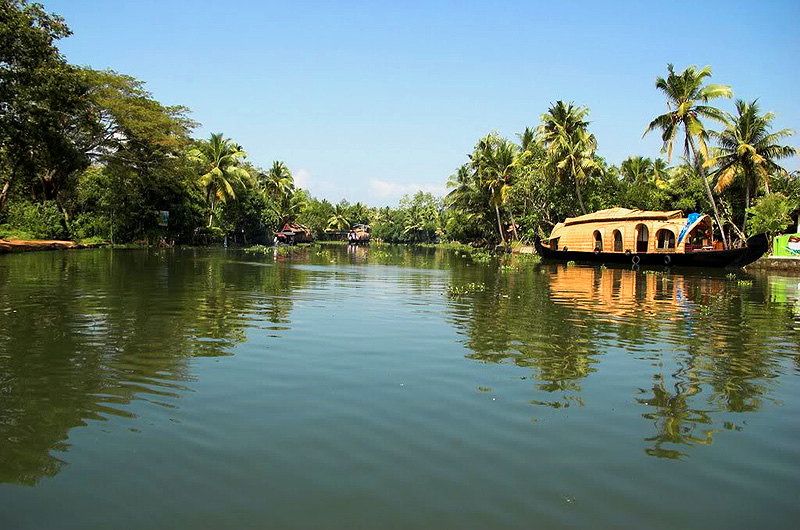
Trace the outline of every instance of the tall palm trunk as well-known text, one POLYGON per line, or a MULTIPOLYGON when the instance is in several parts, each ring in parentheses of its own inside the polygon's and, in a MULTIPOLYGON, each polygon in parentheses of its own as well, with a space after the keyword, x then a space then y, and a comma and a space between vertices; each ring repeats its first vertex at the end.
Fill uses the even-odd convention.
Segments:
POLYGON ((747 226, 748 210, 750 206, 750 179, 746 177, 746 186, 745 207, 743 223, 742 231, 746 234, 747 232, 747 226))
POLYGON ((501 219, 500 215, 499 206, 495 203, 495 208, 498 226, 499 231, 502 243, 505 247, 506 243, 504 236, 501 219))
POLYGON ((214 205, 215 201, 212 193, 209 189, 208 195, 210 208, 208 224, 208 228, 211 228, 213 223, 214 205))
POLYGON ((520 239, 517 232, 516 223, 513 213, 512 209, 509 206, 507 209, 511 220, 513 236, 515 240, 519 241, 520 239))
MULTIPOLYGON (((724 248, 728 248, 729 246, 724 229, 723 225, 720 219, 719 212, 711 189, 707 178, 705 168, 703 164, 699 164, 699 169, 703 183, 715 217, 715 220, 720 231, 724 248)), ((695 147, 694 142, 687 129, 685 133, 691 147, 692 154, 694 159, 698 156, 695 147)))
POLYGON ((582 200, 582 198, 579 181, 577 177, 575 177, 575 180, 577 196, 581 210, 584 215, 588 214, 587 213, 586 209, 582 200))

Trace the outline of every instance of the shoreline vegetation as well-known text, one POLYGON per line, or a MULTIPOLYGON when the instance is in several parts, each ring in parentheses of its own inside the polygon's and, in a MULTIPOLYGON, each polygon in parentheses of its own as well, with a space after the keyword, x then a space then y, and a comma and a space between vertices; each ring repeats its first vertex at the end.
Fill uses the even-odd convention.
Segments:
POLYGON ((477 256, 491 248, 519 249, 546 235, 564 218, 611 207, 708 213, 713 216, 716 234, 729 248, 741 245, 751 233, 779 234, 788 228, 800 210, 800 171, 787 172, 779 163, 797 154, 794 148, 784 144, 794 131, 773 129, 774 113, 762 111, 760 100, 735 99, 731 86, 710 83, 712 68, 691 66, 679 71, 667 64, 666 77, 655 77, 655 89, 664 95, 664 109, 653 109, 653 121, 641 124, 646 134, 660 134, 663 158, 632 155, 616 166, 596 154, 599 141, 591 131, 590 110, 572 102, 556 101, 540 116, 539 123, 526 128, 512 140, 493 132, 479 139, 464 161, 447 180, 448 194, 441 198, 421 191, 401 199, 397 207, 372 207, 343 199, 337 205, 297 187, 286 162, 276 161, 267 169, 249 163, 245 147, 219 132, 204 140, 191 136, 197 125, 186 106, 167 106, 154 99, 142 81, 121 73, 69 64, 55 44, 72 33, 63 18, 40 5, 19 0, 0 0, 4 16, 0 77, 0 193, 0 248, 36 249, 61 240, 65 248, 110 245, 196 246, 229 244, 241 248, 269 244, 273 233, 289 221, 307 225, 317 239, 360 223, 372 225, 372 237, 389 243, 431 245, 477 256), (713 105, 723 100, 734 100, 731 114, 713 105))

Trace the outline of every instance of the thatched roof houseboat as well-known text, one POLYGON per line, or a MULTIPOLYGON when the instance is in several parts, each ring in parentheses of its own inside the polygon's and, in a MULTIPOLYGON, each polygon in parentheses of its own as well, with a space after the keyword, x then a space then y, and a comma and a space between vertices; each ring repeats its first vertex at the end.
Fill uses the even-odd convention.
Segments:
POLYGON ((313 242, 313 236, 311 230, 306 226, 296 223, 286 223, 280 231, 275 233, 273 240, 275 244, 287 244, 292 245, 298 243, 308 243, 313 242))
POLYGON ((762 235, 751 237, 742 248, 724 249, 721 241, 714 241, 712 220, 708 215, 695 213, 685 217, 680 210, 668 211, 649 211, 612 208, 573 218, 568 218, 554 227, 550 236, 546 242, 536 241, 536 248, 543 258, 582 261, 630 263, 634 264, 721 267, 741 267, 759 258, 767 250, 767 239, 762 235))

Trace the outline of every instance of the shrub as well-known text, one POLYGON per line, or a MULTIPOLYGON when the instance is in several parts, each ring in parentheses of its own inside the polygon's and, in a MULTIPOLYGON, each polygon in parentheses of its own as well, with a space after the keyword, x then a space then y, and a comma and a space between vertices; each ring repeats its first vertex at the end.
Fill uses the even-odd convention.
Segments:
POLYGON ((47 201, 43 203, 19 202, 8 205, 7 218, 7 224, 9 228, 25 232, 38 239, 63 239, 67 237, 67 232, 64 225, 63 216, 55 201, 47 201))
POLYGON ((752 216, 748 221, 748 235, 753 235, 763 233, 767 234, 769 240, 770 252, 772 251, 772 240, 773 236, 781 232, 791 224, 792 220, 790 215, 796 206, 786 196, 780 193, 773 193, 761 197, 753 206, 746 211, 752 216))

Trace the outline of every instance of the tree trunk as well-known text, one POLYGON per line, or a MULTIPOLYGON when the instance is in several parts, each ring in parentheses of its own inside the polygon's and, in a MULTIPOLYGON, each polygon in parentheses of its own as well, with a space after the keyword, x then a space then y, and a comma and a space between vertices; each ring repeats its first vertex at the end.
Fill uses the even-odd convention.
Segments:
POLYGON ((513 212, 509 206, 508 211, 509 215, 511 219, 513 236, 515 240, 519 241, 520 239, 517 232, 516 224, 513 212))
POLYGON ((57 204, 62 213, 64 220, 64 226, 68 234, 70 232, 69 228, 70 222, 70 218, 67 210, 64 205, 62 199, 61 201, 60 193, 58 193, 55 198, 57 204))
POLYGON ((2 211, 4 207, 7 197, 8 191, 10 187, 10 180, 7 180, 3 186, 2 191, 0 191, 0 211, 2 211))
POLYGON ((742 231, 746 234, 747 232, 747 224, 748 212, 747 210, 750 206, 750 180, 749 177, 746 181, 746 188, 745 207, 743 223, 742 231))
MULTIPOLYGON (((726 250, 729 246, 722 223, 721 222, 718 209, 711 189, 707 178, 704 166, 700 164, 699 168, 706 192, 712 208, 716 222, 721 234, 724 247, 726 250)), ((687 136, 691 147, 694 159, 698 156, 694 145, 694 141, 687 131, 687 136)))
POLYGON ((717 225, 721 233, 723 243, 726 249, 729 247, 728 243, 723 226, 720 219, 718 210, 709 184, 704 170, 701 170, 701 174, 705 189, 709 200, 711 204, 717 225))
POLYGON ((208 197, 210 208, 208 225, 208 229, 212 227, 213 219, 214 208, 215 200, 209 189, 208 197))
POLYGON ((582 198, 579 181, 575 176, 575 180, 577 196, 581 210, 583 215, 587 214, 582 198))
POLYGON ((496 214, 497 218, 498 226, 502 243, 505 247, 506 243, 505 238, 504 239, 503 229, 500 216, 499 208, 496 204, 495 206, 496 214))

